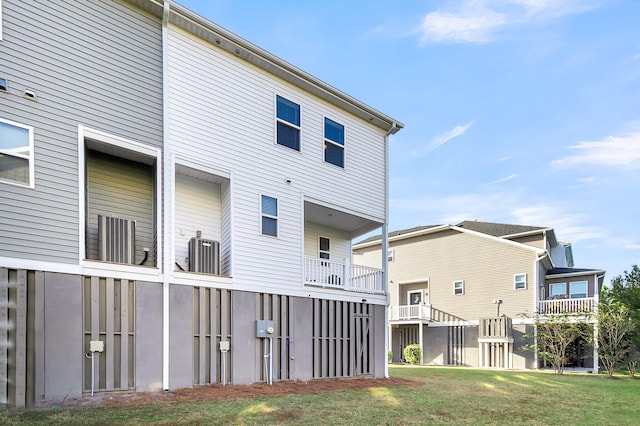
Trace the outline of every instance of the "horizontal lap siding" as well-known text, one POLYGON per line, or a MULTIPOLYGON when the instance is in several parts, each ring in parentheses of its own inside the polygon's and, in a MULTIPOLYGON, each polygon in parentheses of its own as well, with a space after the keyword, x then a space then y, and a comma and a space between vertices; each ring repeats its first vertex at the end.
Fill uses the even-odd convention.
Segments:
POLYGON ((498 312, 493 299, 501 299, 500 312, 517 319, 521 313, 533 313, 535 294, 535 270, 536 254, 531 250, 456 231, 444 231, 439 233, 393 242, 390 247, 394 250, 394 261, 389 263, 389 277, 394 283, 391 291, 395 293, 391 300, 397 300, 398 292, 406 290, 403 285, 399 290, 397 283, 419 279, 428 278, 431 304, 435 308, 450 315, 441 317, 442 320, 456 318, 475 321, 482 317, 493 317, 498 312), (514 290, 514 274, 527 273, 527 290, 514 290), (464 280, 464 295, 453 295, 453 283, 457 280, 464 280))
POLYGON ((0 70, 9 83, 9 92, 0 96, 0 117, 34 127, 35 155, 35 189, 0 183, 0 233, 3 237, 0 256, 68 263, 77 263, 79 245, 78 128, 81 124, 143 143, 161 146, 162 127, 161 36, 159 23, 117 2, 59 0, 48 2, 31 2, 3 0, 3 40, 0 44, 0 70), (22 92, 26 87, 36 92, 37 102, 22 99, 22 92))
POLYGON ((239 284, 256 283, 263 289, 282 289, 287 286, 300 287, 301 280, 303 239, 301 194, 330 202, 380 219, 384 219, 384 132, 290 85, 175 28, 171 28, 169 46, 169 135, 173 151, 184 158, 198 160, 233 173, 234 278, 239 284), (274 103, 275 93, 301 104, 301 153, 275 144, 274 121, 274 103), (323 119, 325 115, 346 126, 346 166, 344 170, 323 161, 323 119), (276 197, 279 202, 279 234, 277 239, 260 236, 260 194, 276 197), (285 178, 291 178, 292 184, 285 184, 285 178))

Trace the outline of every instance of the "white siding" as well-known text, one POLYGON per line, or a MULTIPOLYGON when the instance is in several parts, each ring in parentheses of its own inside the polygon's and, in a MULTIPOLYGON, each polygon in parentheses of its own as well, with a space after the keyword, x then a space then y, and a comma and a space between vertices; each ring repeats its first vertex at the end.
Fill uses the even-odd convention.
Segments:
POLYGON ((350 259, 351 255, 350 252, 351 242, 346 234, 338 232, 334 230, 328 229, 312 223, 305 224, 304 253, 305 257, 319 258, 319 237, 330 238, 330 260, 336 262, 343 262, 345 258, 350 259))
POLYGON ((175 261, 188 271, 188 264, 185 260, 188 256, 188 243, 191 238, 195 237, 198 230, 202 231, 202 238, 220 242, 221 236, 221 217, 220 194, 220 185, 184 175, 179 174, 176 176, 175 195, 175 261))
POLYGON ((169 117, 168 132, 172 151, 184 159, 197 159, 233 173, 233 236, 234 282, 244 285, 257 286, 264 291, 300 288, 302 279, 303 215, 301 194, 377 218, 384 221, 384 132, 377 128, 232 56, 176 28, 171 28, 169 42, 169 117), (274 106, 276 93, 301 105, 301 153, 275 144, 275 121, 274 106), (346 126, 345 169, 323 162, 323 116, 328 116, 346 126), (260 235, 260 194, 278 198, 278 238, 260 235), (291 184, 284 183, 286 178, 291 179, 291 184))

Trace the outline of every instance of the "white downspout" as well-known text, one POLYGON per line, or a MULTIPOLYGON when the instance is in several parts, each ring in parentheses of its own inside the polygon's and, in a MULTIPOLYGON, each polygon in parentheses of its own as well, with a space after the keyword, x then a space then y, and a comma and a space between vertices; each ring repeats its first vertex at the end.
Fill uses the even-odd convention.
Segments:
POLYGON ((381 249, 383 273, 383 283, 386 296, 385 313, 384 311, 385 323, 385 349, 384 360, 385 370, 384 374, 387 379, 389 377, 387 357, 386 352, 390 347, 390 333, 389 318, 388 314, 390 305, 389 283, 388 270, 388 235, 389 199, 389 190, 390 186, 389 181, 389 137, 392 132, 397 129, 397 123, 393 122, 391 126, 385 135, 385 209, 384 222, 381 234, 381 249))
POLYGON ((162 366, 162 382, 163 390, 169 390, 169 292, 169 278, 172 273, 172 251, 169 234, 171 227, 171 199, 170 195, 171 189, 171 168, 168 125, 168 81, 167 77, 168 71, 168 27, 170 12, 170 4, 168 0, 163 0, 162 38, 162 68, 163 110, 163 176, 162 183, 163 205, 163 224, 161 240, 164 252, 163 261, 163 310, 162 366))

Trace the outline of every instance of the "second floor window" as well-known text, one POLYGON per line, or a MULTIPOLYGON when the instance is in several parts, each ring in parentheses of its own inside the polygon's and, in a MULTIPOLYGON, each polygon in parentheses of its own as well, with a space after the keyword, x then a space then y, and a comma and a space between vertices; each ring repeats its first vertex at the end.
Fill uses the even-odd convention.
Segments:
POLYGON ((514 276, 514 288, 517 290, 521 290, 526 289, 526 274, 517 274, 515 275, 514 276))
POLYGON ((299 105, 280 96, 277 96, 276 101, 276 121, 277 131, 276 140, 277 144, 282 145, 300 152, 300 107, 299 105))
POLYGON ((23 126, 9 121, 0 120, 0 180, 26 185, 33 185, 33 129, 27 126, 23 126))
POLYGON ((321 237, 319 237, 319 258, 324 259, 330 259, 330 242, 329 238, 321 237))
POLYGON ((324 127, 324 161, 335 165, 344 168, 344 126, 330 119, 325 118, 324 127))
POLYGON ((587 281, 579 281, 575 282, 571 282, 570 285, 570 292, 569 297, 573 299, 576 298, 586 298, 587 296, 587 281))
POLYGON ((464 281, 455 281, 454 284, 453 289, 454 295, 463 295, 464 293, 464 281))
POLYGON ((266 235, 277 237, 278 225, 278 202, 276 198, 270 197, 262 194, 261 201, 261 234, 266 235))

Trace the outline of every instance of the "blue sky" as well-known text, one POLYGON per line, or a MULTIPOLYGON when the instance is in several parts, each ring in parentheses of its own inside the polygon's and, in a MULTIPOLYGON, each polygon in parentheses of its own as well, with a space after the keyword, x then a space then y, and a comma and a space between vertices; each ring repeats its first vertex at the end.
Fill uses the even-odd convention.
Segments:
POLYGON ((607 269, 607 281, 640 262, 640 33, 640 0, 457 0, 279 1, 179 0, 186 7, 405 124, 405 129, 392 137, 390 152, 391 165, 390 230, 430 224, 454 224, 465 219, 553 227, 559 239, 572 242, 576 267, 607 269))

